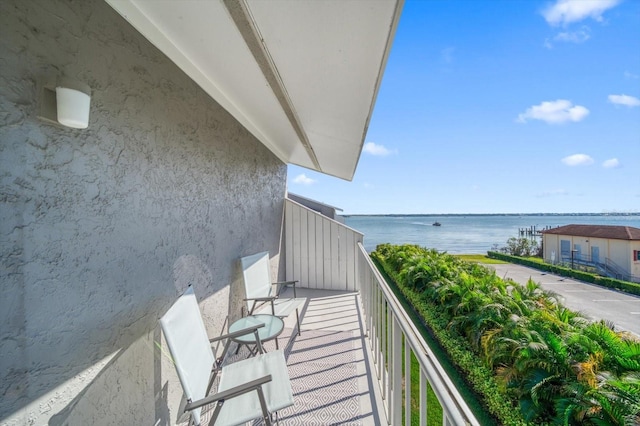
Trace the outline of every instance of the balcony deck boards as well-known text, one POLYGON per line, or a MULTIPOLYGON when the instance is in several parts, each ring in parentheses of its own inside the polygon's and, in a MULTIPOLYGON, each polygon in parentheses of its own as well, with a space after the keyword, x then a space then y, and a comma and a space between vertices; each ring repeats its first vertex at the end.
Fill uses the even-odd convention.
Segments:
MULTIPOLYGON (((294 393, 295 405, 279 413, 280 425, 287 426, 302 425, 306 426, 347 425, 380 425, 386 423, 386 418, 382 412, 382 404, 374 381, 370 375, 375 374, 370 367, 371 363, 368 352, 364 350, 366 342, 357 292, 298 289, 298 296, 307 297, 308 303, 300 314, 302 335, 294 334, 295 313, 285 319, 285 329, 279 339, 279 347, 284 348, 294 393)), ((272 351, 275 347, 275 342, 266 342, 265 348, 272 351)))

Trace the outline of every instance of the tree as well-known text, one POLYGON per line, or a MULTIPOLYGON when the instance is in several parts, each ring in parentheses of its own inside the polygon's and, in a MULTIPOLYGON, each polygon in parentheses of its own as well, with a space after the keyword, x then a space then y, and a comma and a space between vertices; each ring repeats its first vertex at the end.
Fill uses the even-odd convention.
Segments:
POLYGON ((523 238, 518 238, 512 237, 507 240, 507 245, 500 250, 507 254, 515 256, 526 256, 524 257, 532 256, 538 253, 538 244, 535 239, 523 238))

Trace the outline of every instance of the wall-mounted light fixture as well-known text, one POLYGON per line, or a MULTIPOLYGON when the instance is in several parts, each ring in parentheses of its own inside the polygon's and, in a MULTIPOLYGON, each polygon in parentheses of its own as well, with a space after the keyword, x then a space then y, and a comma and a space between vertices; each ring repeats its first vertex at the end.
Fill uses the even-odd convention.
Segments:
POLYGON ((49 122, 77 129, 84 129, 88 127, 90 110, 90 92, 89 87, 83 84, 61 80, 54 85, 51 84, 43 85, 40 107, 39 118, 49 122))
POLYGON ((90 107, 90 96, 84 92, 70 88, 62 87, 56 87, 57 115, 57 121, 61 124, 68 127, 79 129, 83 129, 88 127, 90 107))

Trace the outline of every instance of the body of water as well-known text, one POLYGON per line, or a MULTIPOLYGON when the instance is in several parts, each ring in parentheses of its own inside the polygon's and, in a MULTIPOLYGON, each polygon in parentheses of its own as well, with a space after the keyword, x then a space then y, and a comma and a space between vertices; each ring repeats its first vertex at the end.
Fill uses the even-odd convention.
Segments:
POLYGON ((496 245, 502 248, 510 237, 519 237, 518 230, 534 226, 538 229, 574 224, 620 225, 640 228, 640 214, 626 215, 571 215, 539 214, 535 215, 473 215, 377 216, 345 216, 346 225, 363 233, 365 249, 370 252, 380 243, 402 244, 409 243, 454 254, 485 253, 496 245), (439 222, 442 226, 433 226, 433 222, 439 222))

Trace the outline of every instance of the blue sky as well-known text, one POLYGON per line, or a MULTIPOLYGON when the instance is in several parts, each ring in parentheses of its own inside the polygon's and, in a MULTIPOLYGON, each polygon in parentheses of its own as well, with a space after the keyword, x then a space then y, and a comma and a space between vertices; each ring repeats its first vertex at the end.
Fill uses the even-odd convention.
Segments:
POLYGON ((288 166, 288 191, 342 208, 345 214, 377 214, 587 212, 640 212, 640 0, 568 0, 546 1, 524 0, 408 0, 405 4, 354 180, 349 182, 294 166, 288 166))

